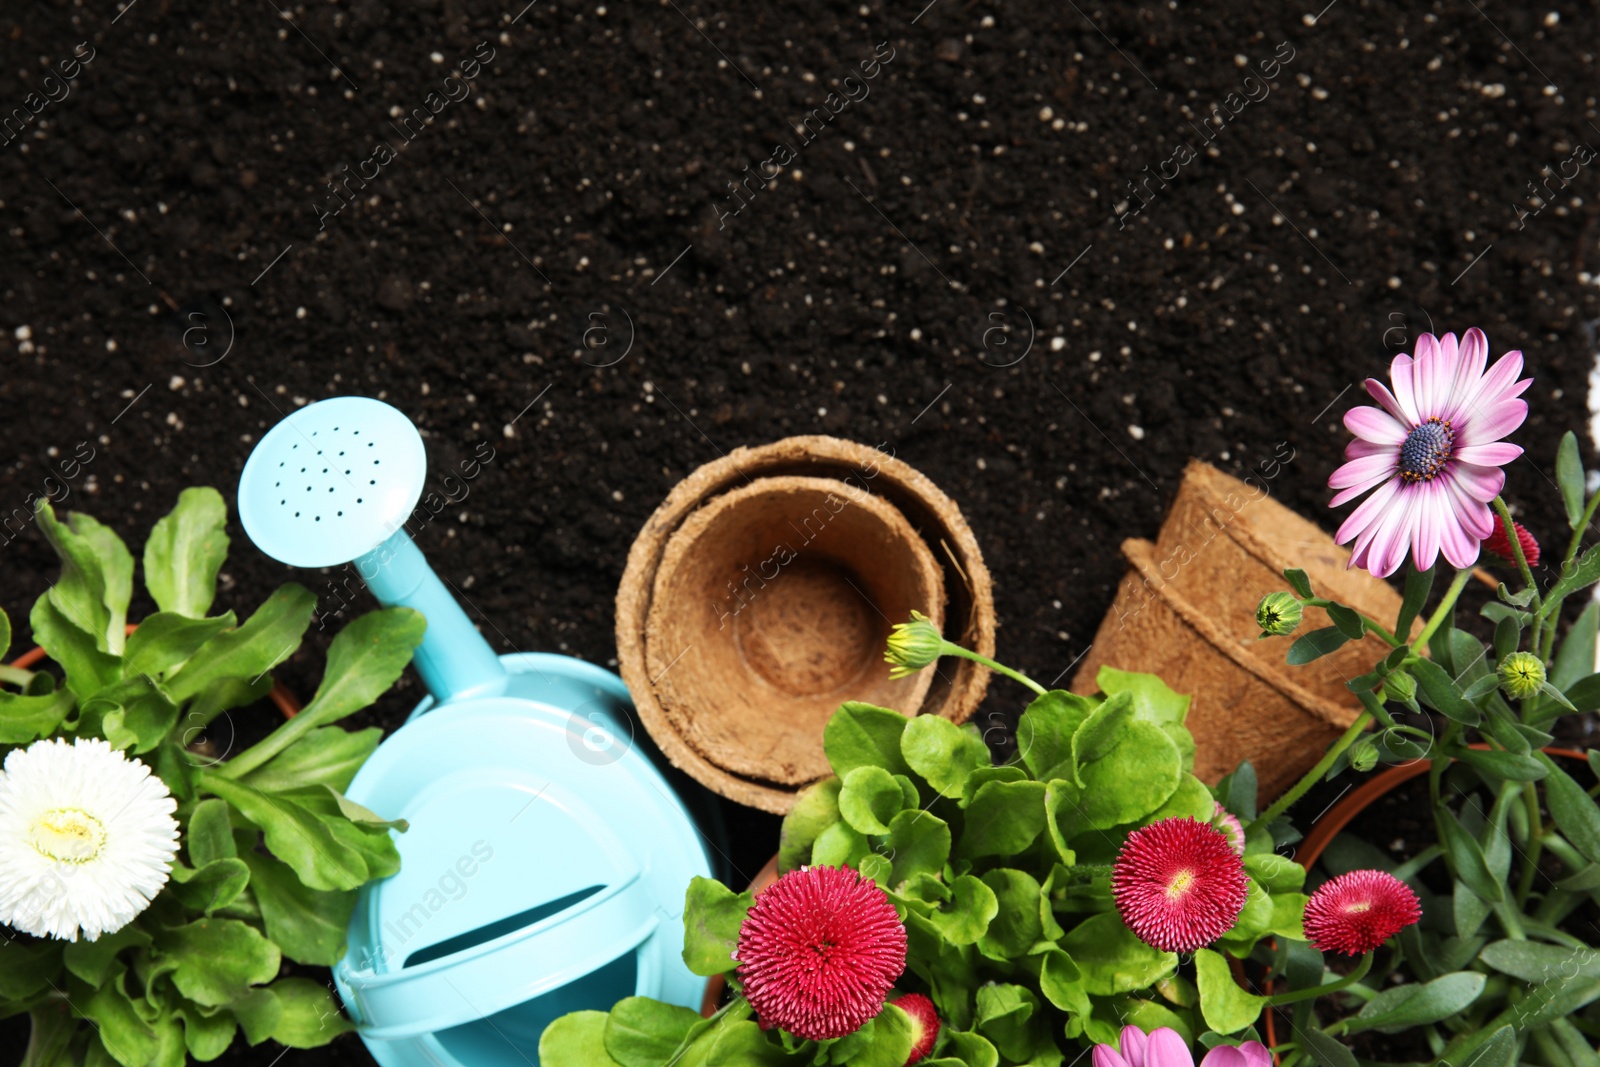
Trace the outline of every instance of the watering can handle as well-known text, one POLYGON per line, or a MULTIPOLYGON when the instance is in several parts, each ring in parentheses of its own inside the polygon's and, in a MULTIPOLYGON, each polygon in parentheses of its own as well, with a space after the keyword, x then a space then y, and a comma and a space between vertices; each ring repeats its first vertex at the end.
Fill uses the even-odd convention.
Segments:
POLYGON ((659 920, 648 884, 635 873, 626 883, 609 887, 586 902, 494 941, 416 966, 383 973, 351 967, 348 956, 337 965, 351 996, 347 1007, 366 1038, 388 1040, 413 1038, 479 1020, 577 980, 638 947, 655 929, 659 920))

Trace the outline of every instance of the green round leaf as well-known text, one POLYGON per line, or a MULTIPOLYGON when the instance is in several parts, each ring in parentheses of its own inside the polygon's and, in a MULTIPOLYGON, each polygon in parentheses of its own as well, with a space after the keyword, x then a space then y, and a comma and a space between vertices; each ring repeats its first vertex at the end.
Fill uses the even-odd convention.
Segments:
POLYGON ((844 778, 838 801, 840 814, 857 831, 864 834, 888 834, 890 821, 903 807, 904 795, 899 781, 886 770, 873 766, 863 766, 850 771, 844 778))
POLYGON ((1144 721, 1133 721, 1126 724, 1124 739, 1104 757, 1079 768, 1083 789, 1079 806, 1083 817, 1092 829, 1107 829, 1118 824, 1136 822, 1160 808, 1178 788, 1183 773, 1178 749, 1169 736, 1159 727, 1144 721))
POLYGON ((1208 1027, 1220 1034, 1233 1034, 1255 1023, 1265 1003, 1265 998, 1247 992, 1238 985, 1224 957, 1210 949, 1198 949, 1195 954, 1196 977, 1202 1015, 1208 1027))
POLYGON ((1178 962, 1176 954, 1159 950, 1140 940, 1124 923, 1116 912, 1102 912, 1086 919, 1073 928, 1061 942, 1061 946, 1077 965, 1082 975, 1082 984, 1089 993, 1099 996, 1108 996, 1145 989, 1174 972, 1178 962))
POLYGON ((799 794, 794 805, 783 820, 780 833, 779 860, 779 871, 785 873, 810 861, 814 844, 818 836, 841 818, 838 803, 842 782, 838 777, 831 777, 805 787, 799 794))
POLYGON ((941 795, 952 798, 960 798, 968 775, 980 768, 989 767, 991 760, 987 747, 975 730, 960 727, 937 715, 921 715, 910 720, 901 739, 901 749, 906 763, 941 795))
POLYGON ((998 900, 993 890, 979 879, 969 875, 962 875, 951 886, 952 898, 948 905, 931 913, 929 919, 940 931, 946 940, 954 945, 973 945, 984 935, 999 909, 998 900))

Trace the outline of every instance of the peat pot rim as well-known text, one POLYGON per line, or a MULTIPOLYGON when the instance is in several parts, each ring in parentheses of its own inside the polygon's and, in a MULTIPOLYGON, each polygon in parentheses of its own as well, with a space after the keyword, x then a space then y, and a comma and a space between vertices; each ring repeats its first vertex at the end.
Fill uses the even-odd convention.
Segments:
MULTIPOLYGON (((690 516, 715 498, 763 478, 791 475, 836 479, 854 490, 870 492, 896 508, 927 545, 942 572, 945 594, 944 637, 991 658, 996 647, 992 581, 974 535, 956 504, 927 477, 883 448, 823 435, 801 435, 750 448, 741 446, 693 471, 670 492, 645 523, 629 551, 616 602, 616 636, 619 670, 631 693, 644 727, 670 761, 713 791, 733 801, 780 815, 790 810, 800 787, 732 774, 707 759, 680 736, 659 702, 648 666, 647 627, 657 573, 670 540, 690 516)), ((989 670, 969 660, 947 657, 938 664, 921 707, 898 709, 910 713, 935 713, 963 723, 977 707, 988 686, 989 670)))

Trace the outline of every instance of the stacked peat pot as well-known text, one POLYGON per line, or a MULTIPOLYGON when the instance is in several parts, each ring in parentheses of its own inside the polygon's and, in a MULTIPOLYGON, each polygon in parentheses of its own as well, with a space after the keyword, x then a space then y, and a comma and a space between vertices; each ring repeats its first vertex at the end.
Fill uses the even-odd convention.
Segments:
POLYGON ((737 450, 696 470, 673 490, 646 523, 631 549, 616 603, 619 664, 647 732, 674 764, 728 799, 779 814, 789 811, 800 788, 831 773, 822 745, 823 727, 842 701, 856 701, 964 722, 982 699, 990 672, 969 660, 948 657, 933 669, 892 681, 882 655, 891 626, 919 611, 934 621, 951 641, 992 656, 995 628, 990 578, 972 533, 952 501, 915 469, 872 447, 824 436, 803 436, 737 450))
MULTIPOLYGON (((1239 480, 1193 459, 1155 543, 1131 538, 1121 545, 1130 567, 1072 685, 1074 692, 1093 693, 1101 665, 1159 673, 1171 687, 1194 697, 1187 723, 1198 744, 1194 774, 1212 783, 1247 758, 1255 766, 1263 801, 1277 796, 1309 769, 1358 716, 1361 705, 1344 683, 1367 672, 1388 648, 1371 633, 1305 666, 1286 667, 1281 643, 1259 641, 1254 611, 1263 595, 1286 588, 1283 569, 1297 565, 1307 572, 1314 592, 1380 621, 1396 618, 1401 600, 1392 588, 1363 570, 1347 570, 1348 552, 1317 526, 1271 499, 1264 479, 1239 480)), ((1301 633, 1333 624, 1321 608, 1306 608, 1301 633)))

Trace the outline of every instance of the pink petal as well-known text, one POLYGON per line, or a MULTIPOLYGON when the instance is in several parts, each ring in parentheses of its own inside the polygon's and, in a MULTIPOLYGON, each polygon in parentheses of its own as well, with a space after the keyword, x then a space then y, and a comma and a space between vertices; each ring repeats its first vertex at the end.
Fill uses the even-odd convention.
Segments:
POLYGON ((1444 520, 1441 532, 1443 536, 1441 548, 1444 556, 1458 570, 1470 567, 1477 562, 1481 542, 1465 524, 1466 515, 1463 509, 1464 502, 1451 495, 1452 512, 1444 520))
POLYGON ((1415 494, 1401 493, 1374 523, 1375 531, 1368 554, 1369 570, 1377 577, 1387 577, 1398 569, 1406 554, 1410 541, 1411 515, 1415 502, 1415 494))
POLYGON ((1441 482, 1449 491, 1449 500, 1455 520, 1461 525, 1468 536, 1477 541, 1485 540, 1493 531, 1494 523, 1489 505, 1470 496, 1454 476, 1455 472, 1453 468, 1441 482))
POLYGON ((1408 431, 1399 421, 1379 408, 1359 406, 1346 411, 1343 420, 1346 428, 1358 436, 1370 441, 1398 446, 1405 441, 1408 431))
POLYGON ((1248 1067, 1248 1062, 1242 1052, 1236 1047, 1224 1045, 1219 1045, 1209 1051, 1202 1059, 1200 1067, 1248 1067))
POLYGON ((1454 479, 1455 486, 1475 500, 1484 503, 1491 501, 1504 487, 1505 473, 1500 467, 1492 466, 1485 467, 1457 460, 1450 464, 1450 476, 1454 479))
POLYGON ((1271 1053, 1263 1044, 1257 1041, 1246 1041, 1239 1046, 1239 1050, 1244 1056, 1248 1067, 1271 1067, 1272 1061, 1271 1053))
POLYGON ((1413 488, 1416 510, 1412 528, 1412 557, 1414 566, 1422 571, 1434 566, 1440 548, 1442 528, 1449 514, 1449 504, 1445 490, 1430 483, 1422 483, 1413 488))
POLYGON ((1457 430, 1457 446, 1491 443, 1500 440, 1520 427, 1527 415, 1528 407, 1526 400, 1513 399, 1499 402, 1491 407, 1474 410, 1463 417, 1464 421, 1457 430))
POLYGON ((1523 368, 1523 357, 1519 350, 1505 353, 1483 376, 1475 388, 1466 394, 1458 395, 1455 409, 1451 414, 1452 421, 1467 424, 1486 410, 1517 396, 1527 388, 1533 379, 1517 380, 1523 368))
POLYGON ((1194 1067, 1193 1058, 1184 1040, 1173 1029, 1162 1027, 1151 1032, 1148 1037, 1144 1067, 1194 1067))
POLYGON ((1385 453, 1351 460, 1336 469, 1330 477, 1328 484, 1331 489, 1342 489, 1361 483, 1369 483, 1369 487, 1395 471, 1397 466, 1397 459, 1392 449, 1388 449, 1385 453))
POLYGON ((1353 437, 1347 444, 1345 450, 1345 456, 1347 460, 1353 460, 1373 455, 1388 454, 1398 458, 1398 448, 1394 445, 1368 441, 1358 437, 1353 437))
POLYGON ((1344 544, 1373 524, 1376 517, 1383 513, 1398 491, 1401 479, 1391 479, 1380 486, 1346 518, 1336 535, 1336 543, 1344 544))
POLYGON ((1473 445, 1456 448, 1453 457, 1463 462, 1483 466, 1501 466, 1514 460, 1524 452, 1520 446, 1502 442, 1473 445))
POLYGON ((1456 344, 1452 333, 1440 339, 1429 338, 1430 343, 1424 344, 1422 336, 1418 339, 1413 376, 1413 384, 1418 414, 1424 420, 1442 414, 1442 405, 1453 377, 1456 344))
POLYGON ((1121 1050, 1130 1067, 1145 1067, 1147 1043, 1148 1039, 1144 1031, 1136 1026, 1129 1025, 1123 1028, 1119 1040, 1121 1050))
MULTIPOLYGON (((1407 416, 1406 422, 1410 425, 1415 425, 1423 421, 1418 417, 1414 386, 1414 361, 1410 355, 1400 354, 1395 357, 1391 364, 1390 376, 1395 398, 1407 416)), ((1419 337, 1419 349, 1422 342, 1419 337)))
POLYGON ((1379 403, 1382 408, 1403 424, 1413 423, 1417 420, 1402 407, 1395 396, 1383 384, 1369 377, 1365 382, 1365 387, 1369 394, 1379 403))
POLYGON ((1093 1050, 1092 1057, 1092 1067, 1132 1067, 1110 1044, 1096 1044, 1093 1050))
POLYGON ((1488 344, 1481 330, 1474 327, 1467 331, 1459 345, 1454 373, 1448 396, 1443 403, 1441 417, 1453 422, 1478 393, 1487 360, 1488 344))

